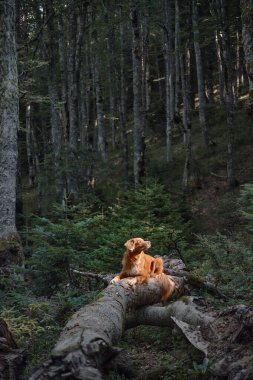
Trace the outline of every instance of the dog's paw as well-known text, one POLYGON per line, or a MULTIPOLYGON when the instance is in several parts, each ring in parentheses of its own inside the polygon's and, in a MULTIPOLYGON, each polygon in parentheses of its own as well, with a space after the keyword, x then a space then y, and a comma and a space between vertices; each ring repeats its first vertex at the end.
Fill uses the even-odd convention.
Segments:
POLYGON ((120 277, 118 276, 114 277, 110 282, 110 284, 115 284, 120 281, 120 277))

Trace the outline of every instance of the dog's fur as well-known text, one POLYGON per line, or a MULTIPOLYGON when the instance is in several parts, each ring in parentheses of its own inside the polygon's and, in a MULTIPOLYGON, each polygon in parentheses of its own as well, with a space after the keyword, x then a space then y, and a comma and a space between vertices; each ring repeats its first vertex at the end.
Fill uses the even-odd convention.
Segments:
POLYGON ((167 300, 172 294, 175 288, 175 284, 173 280, 168 276, 163 273, 163 263, 162 259, 153 257, 144 253, 146 251, 151 247, 151 241, 145 241, 141 238, 132 238, 124 244, 127 249, 123 256, 122 265, 123 265, 121 273, 112 280, 111 283, 115 283, 127 277, 136 277, 136 284, 142 284, 147 282, 149 278, 156 277, 158 280, 162 289, 162 301, 167 300))

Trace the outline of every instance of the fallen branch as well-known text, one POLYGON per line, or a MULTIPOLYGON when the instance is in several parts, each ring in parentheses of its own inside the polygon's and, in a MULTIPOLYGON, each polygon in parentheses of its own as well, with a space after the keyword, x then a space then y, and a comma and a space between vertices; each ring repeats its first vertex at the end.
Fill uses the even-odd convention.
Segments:
POLYGON ((187 282, 194 287, 200 288, 204 288, 205 289, 212 294, 222 299, 227 299, 227 296, 220 291, 217 287, 217 286, 212 283, 206 279, 204 278, 183 270, 178 271, 171 269, 164 269, 165 273, 171 276, 177 277, 181 277, 185 278, 186 282, 187 282))
POLYGON ((227 176, 219 175, 215 173, 211 172, 210 171, 210 175, 211 175, 219 179, 226 180, 227 180, 227 176))
POLYGON ((103 275, 91 272, 85 272, 73 269, 69 270, 73 273, 77 274, 81 276, 93 279, 98 280, 102 282, 106 285, 108 285, 113 277, 115 276, 111 275, 103 275))

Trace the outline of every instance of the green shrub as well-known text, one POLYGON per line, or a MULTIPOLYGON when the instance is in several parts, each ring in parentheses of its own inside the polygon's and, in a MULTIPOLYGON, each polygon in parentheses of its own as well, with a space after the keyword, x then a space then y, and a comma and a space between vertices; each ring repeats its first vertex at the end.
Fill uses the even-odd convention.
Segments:
POLYGON ((248 222, 247 228, 251 231, 253 230, 253 184, 244 184, 241 188, 239 201, 242 214, 248 222))
POLYGON ((91 270, 97 272, 119 272, 121 265, 121 260, 124 249, 123 243, 130 238, 139 236, 152 241, 151 254, 157 254, 161 255, 175 253, 175 247, 181 252, 186 246, 186 239, 190 229, 190 223, 182 217, 185 207, 170 198, 163 187, 157 183, 151 183, 147 186, 140 186, 136 191, 130 190, 125 192, 117 198, 112 206, 105 208, 99 208, 90 202, 88 207, 86 201, 77 206, 69 208, 64 205, 55 207, 52 215, 47 218, 36 217, 33 221, 34 225, 28 233, 29 245, 26 250, 28 268, 34 280, 34 284, 37 294, 52 295, 68 284, 70 280, 69 274, 72 266, 86 270, 91 270))
POLYGON ((243 241, 235 240, 230 237, 218 233, 214 235, 198 235, 198 241, 194 248, 194 251, 199 253, 198 267, 197 272, 202 275, 206 275, 211 277, 211 281, 221 288, 226 295, 229 296, 231 303, 242 302, 252 304, 253 288, 253 260, 251 248, 246 245, 243 241))

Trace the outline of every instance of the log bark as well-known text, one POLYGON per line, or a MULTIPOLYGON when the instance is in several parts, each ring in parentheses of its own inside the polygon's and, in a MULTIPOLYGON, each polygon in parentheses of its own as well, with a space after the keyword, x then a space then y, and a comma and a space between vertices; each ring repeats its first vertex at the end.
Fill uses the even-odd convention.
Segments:
POLYGON ((100 298, 93 303, 81 309, 74 314, 63 330, 58 341, 51 354, 51 358, 39 368, 31 375, 30 380, 41 379, 58 379, 61 377, 68 379, 84 379, 88 380, 95 379, 102 379, 102 368, 119 353, 119 349, 113 346, 120 338, 124 330, 126 314, 129 307, 134 308, 145 305, 159 302, 161 297, 161 289, 159 283, 155 278, 151 278, 147 284, 135 287, 136 278, 127 278, 114 285, 110 285, 101 293, 100 298))
MULTIPOLYGON (((124 330, 139 325, 148 325, 165 326, 182 333, 193 346, 204 354, 209 364, 209 370, 213 375, 240 380, 251 379, 253 356, 253 309, 242 305, 231 307, 221 311, 213 310, 201 297, 183 296, 178 300, 165 306, 158 303, 161 297, 161 288, 156 278, 151 278, 146 284, 135 286, 136 278, 127 278, 114 285, 110 285, 102 292, 97 300, 74 314, 63 330, 49 360, 43 364, 31 375, 30 380, 60 379, 102 379, 104 369, 125 365, 121 363, 123 354, 114 344, 119 340, 124 330)), ((187 290, 187 282, 191 283, 190 273, 188 273, 182 260, 173 260, 163 257, 165 270, 179 275, 173 278, 177 286, 177 291, 173 297, 177 297, 187 290)), ((110 275, 99 277, 104 283, 109 283, 110 275)), ((93 273, 79 272, 79 274, 94 277, 93 273)))

